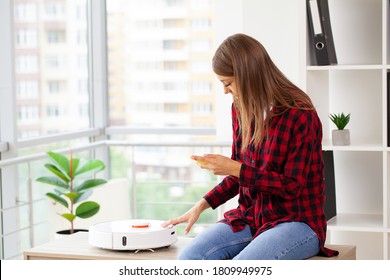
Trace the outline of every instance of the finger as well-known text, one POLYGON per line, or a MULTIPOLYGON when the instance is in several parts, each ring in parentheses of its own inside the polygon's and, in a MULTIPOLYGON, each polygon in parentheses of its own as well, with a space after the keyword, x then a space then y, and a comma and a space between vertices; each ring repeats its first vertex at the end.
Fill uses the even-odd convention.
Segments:
POLYGON ((167 225, 176 225, 187 221, 188 220, 184 217, 177 217, 179 218, 174 218, 168 221, 170 223, 167 225))
POLYGON ((219 156, 221 155, 218 154, 204 154, 203 157, 203 159, 207 160, 211 159, 215 159, 219 156))
POLYGON ((191 229, 193 224, 188 223, 184 231, 184 235, 187 235, 191 229))
POLYGON ((165 228, 171 225, 172 225, 172 224, 171 220, 169 220, 164 222, 160 225, 165 228))
POLYGON ((198 165, 202 166, 203 165, 207 165, 208 163, 205 159, 205 157, 193 155, 192 157, 191 155, 191 159, 195 160, 198 164, 198 165))
POLYGON ((191 159, 196 160, 201 160, 205 157, 197 155, 193 155, 192 154, 191 159))
POLYGON ((175 225, 181 223, 179 219, 180 218, 175 218, 171 219, 167 221, 165 221, 162 225, 163 227, 167 227, 171 225, 175 225))

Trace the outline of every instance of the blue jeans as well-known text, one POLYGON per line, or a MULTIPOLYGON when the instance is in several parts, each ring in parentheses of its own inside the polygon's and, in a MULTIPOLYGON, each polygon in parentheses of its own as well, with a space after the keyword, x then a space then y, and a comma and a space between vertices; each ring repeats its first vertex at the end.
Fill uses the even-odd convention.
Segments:
POLYGON ((221 223, 217 223, 212 226, 194 238, 179 254, 179 259, 184 260, 221 260, 225 259, 244 260, 294 260, 305 259, 316 255, 319 251, 319 241, 317 235, 307 224, 299 222, 284 222, 262 233, 252 240, 252 234, 248 225, 245 229, 239 232, 233 232, 228 224, 221 223))

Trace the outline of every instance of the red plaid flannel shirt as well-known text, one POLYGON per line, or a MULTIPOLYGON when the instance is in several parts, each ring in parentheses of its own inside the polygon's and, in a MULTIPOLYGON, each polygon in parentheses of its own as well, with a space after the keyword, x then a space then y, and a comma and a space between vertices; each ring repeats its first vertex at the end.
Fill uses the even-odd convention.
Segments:
POLYGON ((239 131, 239 126, 236 109, 232 106, 233 141, 231 158, 242 163, 239 178, 232 176, 227 176, 216 186, 204 196, 207 202, 214 209, 239 194, 238 207, 226 212, 222 221, 231 225, 233 231, 240 231, 248 224, 252 231, 254 237, 282 222, 296 221, 305 222, 316 232, 320 242, 320 250, 319 255, 330 256, 336 256, 338 252, 324 247, 327 224, 323 209, 325 199, 324 192, 324 177, 322 151, 322 126, 315 110, 288 109, 283 113, 272 117, 267 137, 260 146, 251 145, 242 155, 240 149, 242 140, 239 131))

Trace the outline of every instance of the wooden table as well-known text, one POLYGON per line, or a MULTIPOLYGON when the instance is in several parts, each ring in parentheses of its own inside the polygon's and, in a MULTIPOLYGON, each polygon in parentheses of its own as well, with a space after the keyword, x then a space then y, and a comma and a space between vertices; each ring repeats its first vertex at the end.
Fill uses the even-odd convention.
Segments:
MULTIPOLYGON (((179 250, 189 242, 192 238, 179 237, 177 242, 168 247, 156 249, 152 252, 145 250, 135 253, 135 251, 122 251, 102 249, 93 246, 88 243, 88 232, 79 232, 72 235, 66 236, 39 246, 35 247, 24 252, 24 259, 27 260, 176 260, 179 250)), ((339 256, 330 258, 318 257, 317 256, 309 259, 310 260, 351 260, 356 259, 356 247, 347 245, 327 245, 327 247, 335 249, 340 252, 339 256)))
POLYGON ((88 243, 88 232, 77 232, 77 233, 67 236, 61 238, 33 248, 25 251, 24 256, 24 260, 47 260, 51 259, 62 260, 165 260, 172 260, 176 259, 179 249, 185 245, 192 238, 179 237, 177 242, 168 247, 154 249, 154 253, 148 250, 134 251, 125 251, 101 249, 93 246, 88 243))

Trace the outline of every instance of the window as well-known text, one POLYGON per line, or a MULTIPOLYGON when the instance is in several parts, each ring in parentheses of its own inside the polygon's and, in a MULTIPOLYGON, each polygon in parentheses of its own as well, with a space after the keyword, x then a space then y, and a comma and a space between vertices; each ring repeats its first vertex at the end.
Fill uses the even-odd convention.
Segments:
MULTIPOLYGON (((88 59, 90 47, 87 40, 90 7, 91 1, 83 0, 72 1, 64 0, 12 0, 0 2, 1 19, 14 19, 12 24, 2 24, 1 32, 2 38, 8 47, 2 48, 0 63, 1 72, 8 75, 2 75, 1 85, 6 85, 1 94, 2 108, 9 105, 8 116, 2 109, 1 125, 2 129, 0 143, 2 160, 68 147, 88 143, 95 132, 89 133, 92 124, 90 113, 90 97, 87 84, 90 78, 88 59), (10 141, 9 145, 14 148, 7 150, 3 141, 10 141), (83 81, 82 86, 78 86, 79 79, 83 81)), ((7 203, 1 203, 2 218, 1 257, 6 259, 21 258, 24 249, 48 241, 49 235, 47 212, 48 204, 44 189, 32 188, 35 179, 43 170, 33 170, 39 165, 26 161, 19 164, 1 167, 0 174, 1 195, 7 203)))
POLYGON ((16 58, 16 64, 15 66, 17 75, 18 74, 34 74, 38 72, 38 59, 37 55, 18 55, 16 58))
POLYGON ((35 29, 20 29, 16 31, 16 48, 27 48, 25 49, 32 48, 36 48, 37 46, 38 37, 37 36, 37 30, 35 29))
POLYGON ((48 69, 57 70, 61 68, 63 68, 64 70, 65 66, 66 59, 64 56, 56 55, 50 55, 46 57, 46 65, 48 69))
MULTIPOLYGON (((14 69, 14 73, 7 78, 6 101, 16 106, 11 112, 13 124, 1 119, 2 131, 0 146, 2 159, 11 159, 11 164, 1 168, 0 177, 4 202, 2 206, 3 219, 2 252, 5 259, 21 258, 24 249, 47 242, 52 231, 48 222, 47 199, 44 188, 35 188, 35 179, 42 175, 41 155, 50 149, 79 148, 81 153, 90 153, 97 157, 102 155, 110 157, 111 178, 132 177, 136 180, 134 187, 137 197, 134 206, 138 210, 135 216, 149 219, 162 219, 181 214, 210 188, 217 177, 201 171, 189 159, 188 154, 213 152, 214 147, 191 147, 205 135, 187 134, 186 130, 200 128, 211 132, 216 127, 214 81, 214 76, 205 72, 211 60, 215 41, 213 1, 202 1, 201 10, 192 0, 109 0, 105 1, 85 0, 13 0, 13 9, 0 0, 0 15, 5 15, 4 7, 14 11, 14 23, 2 35, 13 42, 14 49, 0 53, 3 62, 6 52, 11 62, 7 60, 7 68, 0 64, 0 70, 14 69), (111 135, 107 123, 125 130, 129 128, 140 129, 141 133, 111 135), (108 133, 108 139, 122 138, 125 144, 109 144, 117 141, 98 141, 105 138, 104 133, 108 133), (15 165, 15 158, 19 156, 29 158, 15 165), (8 139, 15 139, 9 151, 6 146, 8 139), (98 25, 104 22, 104 8, 107 13, 107 26, 98 25), (171 145, 172 141, 185 143, 184 147, 171 145), (160 128, 173 132, 159 134, 160 128), (104 40, 107 31, 107 45, 101 44, 104 40), (108 61, 107 70, 105 63, 105 54, 108 61), (201 19, 202 23, 190 23, 201 19), (109 113, 107 120, 106 108, 109 113)), ((192 233, 196 233, 205 224, 216 221, 217 212, 210 211, 204 214, 192 233)), ((206 135, 208 141, 215 139, 215 135, 206 135)))
POLYGON ((66 38, 65 31, 63 30, 48 30, 46 34, 47 38, 47 42, 50 44, 56 44, 65 43, 66 38))
POLYGON ((15 20, 14 24, 15 56, 16 103, 21 105, 23 100, 23 107, 19 108, 19 116, 17 126, 19 140, 27 140, 30 135, 39 136, 49 135, 54 131, 61 133, 75 131, 88 128, 90 124, 89 120, 81 122, 77 121, 82 113, 82 119, 86 119, 85 110, 76 110, 80 106, 78 99, 82 94, 84 104, 89 104, 88 96, 88 51, 87 32, 88 28, 87 7, 87 0, 70 1, 60 0, 52 1, 30 0, 19 0, 14 2, 14 8, 15 20), (39 118, 34 118, 35 126, 32 133, 32 127, 26 126, 25 116, 32 116, 31 106, 38 108, 44 108, 45 113, 39 118), (58 98, 62 101, 54 108, 51 104, 53 98, 58 98), (46 117, 56 116, 58 122, 47 121, 46 117), (71 121, 72 125, 65 125, 71 121), (77 108, 71 111, 72 107, 77 108))
POLYGON ((195 11, 200 10, 207 10, 214 4, 213 2, 215 1, 211 0, 190 0, 191 4, 191 8, 195 10, 195 11))
POLYGON ((16 88, 17 98, 20 100, 27 99, 31 99, 38 98, 39 96, 39 87, 38 80, 20 80, 18 81, 17 82, 16 88))
POLYGON ((46 110, 46 114, 48 118, 55 118, 59 117, 60 113, 59 112, 59 107, 56 105, 50 105, 52 106, 47 106, 46 110))
MULTIPOLYGON (((215 77, 211 73, 211 61, 215 46, 214 17, 214 1, 201 1, 198 7, 198 1, 184 0, 129 0, 125 1, 115 0, 107 0, 107 42, 108 54, 109 124, 113 126, 119 124, 134 128, 140 128, 150 131, 147 135, 125 135, 126 140, 145 143, 157 143, 182 141, 190 145, 200 140, 201 136, 187 135, 163 135, 153 134, 154 129, 215 128, 216 120, 214 105, 216 99, 214 89, 215 77)), ((211 181, 216 179, 197 171, 188 156, 195 151, 190 147, 165 147, 161 144, 157 146, 140 146, 129 150, 118 147, 111 147, 112 163, 116 166, 130 166, 137 195, 137 218, 163 219, 182 214, 187 207, 187 201, 190 205, 205 193, 211 181)), ((216 213, 207 214, 202 221, 207 224, 216 220, 216 213)), ((217 137, 212 135, 208 140, 217 137)))
MULTIPOLYGON (((62 3, 62 1, 58 1, 60 2, 45 3, 44 6, 44 16, 46 20, 56 21, 60 21, 64 19, 67 14, 66 13, 65 3, 62 3)), ((78 9, 77 7, 74 8, 78 9)))
MULTIPOLYGON (((178 108, 184 103, 189 104, 191 92, 209 96, 209 103, 215 102, 212 84, 216 82, 211 74, 211 60, 214 50, 215 42, 214 23, 214 1, 171 0, 157 1, 149 0, 139 1, 131 0, 127 1, 107 0, 107 31, 109 54, 108 52, 109 82, 109 95, 118 95, 118 89, 122 89, 121 94, 127 105, 138 108, 139 104, 148 102, 157 105, 169 104, 170 108, 178 108), (157 4, 161 6, 161 12, 152 14, 144 11, 154 11, 157 4), (206 75, 199 83, 199 75, 206 75)), ((181 110, 170 110, 172 118, 166 118, 164 111, 144 112, 151 115, 148 119, 153 120, 149 124, 138 115, 142 113, 141 109, 135 110, 124 110, 121 116, 110 114, 110 123, 117 123, 119 116, 125 125, 137 127, 141 126, 152 127, 158 125, 164 127, 216 127, 215 115, 211 114, 206 124, 197 124, 192 119, 191 106, 184 106, 181 110)), ((114 111, 114 99, 110 99, 110 112, 114 111)))
POLYGON ((195 31, 205 31, 210 29, 211 27, 211 20, 207 18, 196 18, 198 19, 193 19, 191 22, 191 28, 195 31))
POLYGON ((37 20, 37 7, 36 3, 16 3, 14 7, 14 11, 15 21, 18 22, 20 21, 25 22, 32 22, 37 20))
POLYGON ((61 90, 61 81, 55 80, 50 80, 47 82, 48 88, 48 92, 51 94, 55 94, 60 92, 61 90))
POLYGON ((212 85, 210 81, 194 80, 191 84, 191 89, 193 94, 200 95, 205 95, 210 94, 210 93, 212 89, 212 85))
POLYGON ((18 109, 18 119, 20 123, 35 123, 39 121, 39 108, 38 106, 28 105, 26 106, 20 106, 18 109))

